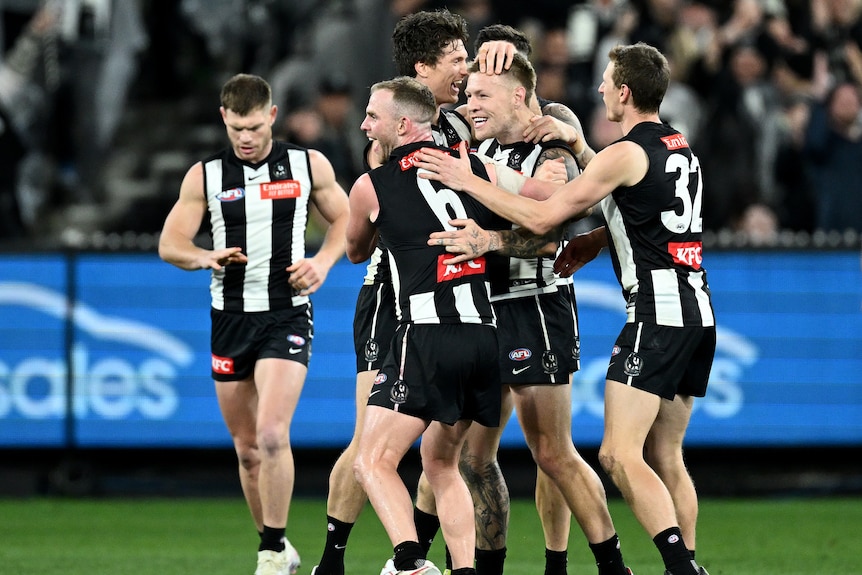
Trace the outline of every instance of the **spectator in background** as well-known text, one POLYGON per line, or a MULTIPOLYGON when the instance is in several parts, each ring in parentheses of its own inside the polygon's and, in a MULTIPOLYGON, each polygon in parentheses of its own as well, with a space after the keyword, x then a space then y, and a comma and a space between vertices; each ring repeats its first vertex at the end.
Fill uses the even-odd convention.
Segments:
POLYGON ((784 105, 781 121, 781 134, 773 165, 773 172, 776 184, 776 198, 775 205, 779 228, 796 231, 813 232, 815 227, 815 206, 803 148, 810 110, 807 100, 803 96, 799 96, 784 105))
POLYGON ((0 160, 2 164, 0 171, 0 239, 11 240, 24 238, 35 224, 43 203, 47 200, 47 182, 44 176, 48 161, 43 152, 45 144, 41 137, 46 128, 45 121, 50 104, 50 97, 59 84, 59 71, 57 67, 57 38, 60 13, 55 5, 45 4, 33 15, 23 32, 18 36, 0 64, 0 160))
POLYGON ((825 53, 827 57, 829 70, 836 83, 854 81, 858 84, 862 84, 862 0, 821 0, 811 2, 812 20, 817 49, 825 53))
POLYGON ((144 27, 139 0, 108 0, 97 2, 83 1, 60 3, 61 8, 63 85, 60 93, 55 123, 61 126, 68 126, 68 131, 62 133, 55 152, 62 171, 65 199, 71 202, 104 202, 107 193, 103 188, 102 170, 124 111, 129 88, 137 73, 137 56, 148 45, 148 36, 144 27))
POLYGON ((727 63, 714 77, 703 131, 698 136, 703 159, 704 184, 711 192, 704 200, 704 227, 712 230, 736 226, 742 213, 750 205, 763 203, 773 188, 770 162, 775 153, 768 147, 778 145, 773 136, 780 117, 781 103, 776 88, 770 81, 766 60, 753 44, 742 42, 729 47, 727 51, 727 63))
MULTIPOLYGON (((332 74, 320 80, 317 90, 317 95, 307 104, 287 114, 276 132, 277 136, 301 146, 318 150, 330 160, 338 183, 347 190, 361 173, 360 163, 363 149, 367 141, 355 128, 361 121, 357 116, 351 97, 351 88, 345 76, 332 74)), ((306 241, 312 247, 319 246, 329 225, 316 209, 311 209, 306 241)), ((288 104, 284 109, 293 109, 288 104)))
POLYGON ((288 114, 277 132, 285 134, 287 141, 293 141, 303 146, 319 150, 330 159, 339 182, 345 189, 349 188, 362 171, 360 163, 362 152, 367 140, 357 134, 356 126, 361 120, 357 115, 351 96, 351 87, 346 76, 339 74, 329 74, 318 83, 316 94, 309 103, 288 114))
POLYGON ((862 103, 858 85, 850 82, 841 82, 829 93, 824 101, 813 104, 805 138, 803 158, 806 158, 816 206, 816 228, 824 230, 843 230, 852 229, 862 233, 862 192, 859 187, 862 180, 862 103))

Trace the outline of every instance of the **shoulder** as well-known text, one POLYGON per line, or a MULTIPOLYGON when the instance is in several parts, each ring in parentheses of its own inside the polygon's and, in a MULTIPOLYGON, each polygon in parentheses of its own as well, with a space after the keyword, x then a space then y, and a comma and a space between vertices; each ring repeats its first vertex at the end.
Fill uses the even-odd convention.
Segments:
POLYGON ((334 170, 329 159, 320 151, 313 149, 306 149, 313 178, 316 180, 319 178, 327 179, 330 174, 334 177, 334 170))
POLYGON ((589 178, 593 177, 610 182, 616 186, 633 186, 642 180, 646 174, 649 166, 649 160, 646 150, 638 143, 627 140, 620 140, 602 149, 584 170, 583 174, 589 178))

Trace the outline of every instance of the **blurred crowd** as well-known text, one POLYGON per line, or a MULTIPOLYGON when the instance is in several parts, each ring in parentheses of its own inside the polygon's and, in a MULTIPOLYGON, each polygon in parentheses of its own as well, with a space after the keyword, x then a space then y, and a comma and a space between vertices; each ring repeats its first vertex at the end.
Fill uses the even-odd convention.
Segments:
MULTIPOLYGON (((226 77, 243 70, 268 77, 280 110, 277 135, 326 153, 346 190, 360 173, 364 136, 359 129, 370 84, 395 75, 391 54, 391 33, 396 21, 407 13, 445 7, 466 17, 473 37, 484 25, 501 22, 522 29, 532 40, 540 96, 566 104, 579 115, 590 144, 598 150, 619 137, 618 126, 606 121, 597 88, 611 45, 644 41, 661 49, 671 62, 672 82, 660 115, 686 134, 704 169, 704 228, 744 233, 752 244, 770 244, 783 232, 813 233, 823 229, 858 235, 862 227, 862 0, 447 0, 48 0, 2 0, 4 54, 0 63, 0 145, 4 167, 0 174, 1 237, 24 234, 45 205, 81 200, 99 203, 111 192, 98 171, 110 155, 123 109, 147 99, 178 101, 194 90, 210 97, 188 120, 216 117, 218 87, 226 77)), ((177 190, 161 190, 173 199, 177 190)))

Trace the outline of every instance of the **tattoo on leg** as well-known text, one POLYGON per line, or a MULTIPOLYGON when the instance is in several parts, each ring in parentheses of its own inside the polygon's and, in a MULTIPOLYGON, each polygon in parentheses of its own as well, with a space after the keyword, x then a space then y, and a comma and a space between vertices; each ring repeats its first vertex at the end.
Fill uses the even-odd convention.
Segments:
POLYGON ((477 527, 477 547, 481 549, 502 549, 506 544, 506 540, 510 507, 509 492, 501 471, 497 462, 483 463, 472 457, 463 457, 460 466, 461 473, 470 489, 474 504, 477 527))

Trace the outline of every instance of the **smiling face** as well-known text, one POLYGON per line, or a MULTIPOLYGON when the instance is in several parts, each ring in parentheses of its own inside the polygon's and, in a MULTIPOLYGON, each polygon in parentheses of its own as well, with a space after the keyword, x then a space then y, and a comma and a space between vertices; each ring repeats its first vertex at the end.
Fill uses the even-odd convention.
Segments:
POLYGON ((506 144, 522 141, 523 127, 516 114, 516 104, 519 100, 517 96, 518 86, 508 75, 490 75, 482 73, 472 73, 468 79, 466 89, 468 113, 473 124, 476 138, 480 140, 495 138, 502 144, 506 144))
POLYGON ((239 159, 254 164, 259 163, 267 157, 272 148, 272 127, 277 114, 277 106, 262 106, 244 115, 240 115, 232 110, 221 108, 221 113, 232 148, 235 154, 239 159))
POLYGON ((458 40, 452 42, 445 48, 435 64, 431 65, 421 62, 416 65, 417 74, 416 78, 431 89, 438 106, 446 104, 453 104, 458 102, 461 83, 467 75, 467 52, 462 41, 458 40))
POLYGON ((382 163, 386 161, 394 148, 397 147, 399 118, 396 112, 393 100, 393 94, 390 90, 380 89, 372 92, 369 98, 365 117, 360 127, 366 134, 369 140, 376 141, 377 145, 372 148, 376 153, 378 162, 382 163))

